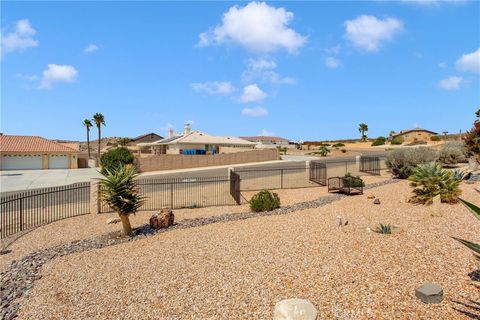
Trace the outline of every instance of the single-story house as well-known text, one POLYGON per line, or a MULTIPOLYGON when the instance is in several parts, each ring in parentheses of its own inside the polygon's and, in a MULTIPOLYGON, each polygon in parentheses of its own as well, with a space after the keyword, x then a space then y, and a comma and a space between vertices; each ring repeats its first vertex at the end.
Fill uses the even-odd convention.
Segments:
POLYGON ((198 154, 208 154, 229 153, 250 150, 254 148, 256 144, 252 142, 236 137, 213 136, 199 131, 191 131, 190 125, 186 123, 184 131, 182 134, 175 134, 172 129, 169 132, 169 137, 150 143, 141 143, 137 144, 139 149, 151 148, 154 154, 185 154, 189 155, 198 154))
POLYGON ((0 134, 0 170, 13 170, 36 169, 76 169, 78 166, 78 149, 37 136, 28 136, 6 135, 0 134))
POLYGON ((148 143, 157 141, 163 139, 163 137, 155 133, 147 133, 131 139, 129 145, 136 145, 139 143, 148 143))
POLYGON ((249 136, 245 137, 239 137, 242 139, 256 143, 256 148, 268 148, 280 146, 279 147, 289 146, 290 142, 289 140, 281 137, 273 136, 249 136))
POLYGON ((428 142, 431 140, 431 137, 437 135, 437 133, 432 131, 420 128, 413 128, 415 129, 403 130, 398 133, 392 133, 390 139, 393 139, 398 137, 402 139, 405 143, 409 143, 421 141, 428 142))

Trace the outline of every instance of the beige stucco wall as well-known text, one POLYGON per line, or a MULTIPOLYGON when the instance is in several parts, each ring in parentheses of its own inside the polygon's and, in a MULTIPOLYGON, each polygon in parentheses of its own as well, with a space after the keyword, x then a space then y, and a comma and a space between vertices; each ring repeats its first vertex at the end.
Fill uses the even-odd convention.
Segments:
POLYGON ((433 134, 423 131, 413 131, 415 132, 410 132, 403 134, 398 135, 402 138, 405 143, 410 143, 416 141, 414 140, 429 142, 433 134))
POLYGON ((252 150, 243 152, 229 153, 210 155, 183 155, 177 154, 155 155, 143 158, 136 158, 136 163, 140 171, 144 172, 148 171, 167 170, 214 166, 256 162, 275 160, 279 160, 279 155, 278 150, 274 149, 272 150, 252 150))

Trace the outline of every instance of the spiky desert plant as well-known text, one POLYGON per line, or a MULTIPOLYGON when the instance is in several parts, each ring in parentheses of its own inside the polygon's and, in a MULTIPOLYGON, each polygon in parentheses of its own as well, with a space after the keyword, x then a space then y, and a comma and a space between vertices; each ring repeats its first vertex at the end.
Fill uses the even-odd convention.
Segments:
MULTIPOLYGON (((476 259, 480 262, 480 244, 476 243, 470 241, 455 237, 451 237, 454 239, 458 241, 473 251, 473 253, 476 259)), ((460 198, 460 202, 469 209, 476 218, 480 220, 480 207, 477 206, 471 203, 460 198)), ((479 190, 476 191, 480 192, 479 190)))
POLYGON ((122 166, 113 171, 105 170, 103 174, 104 178, 100 179, 100 198, 112 209, 118 214, 122 223, 124 235, 131 235, 132 230, 129 218, 129 214, 135 214, 144 203, 145 197, 140 194, 137 182, 135 179, 138 175, 136 168, 130 165, 122 166))
POLYGON ((391 234, 392 232, 392 228, 390 224, 385 224, 380 223, 373 231, 377 233, 384 234, 391 234))
POLYGON ((455 179, 452 172, 444 169, 440 164, 432 162, 427 164, 420 164, 413 170, 413 174, 408 179, 411 181, 410 186, 414 188, 413 193, 415 195, 410 198, 410 202, 425 204, 431 204, 434 197, 440 195, 442 202, 453 203, 458 202, 458 197, 461 193, 459 187, 460 181, 455 179))
POLYGON ((467 175, 465 171, 458 169, 456 169, 452 171, 453 177, 455 179, 459 181, 460 181, 464 180, 467 175))

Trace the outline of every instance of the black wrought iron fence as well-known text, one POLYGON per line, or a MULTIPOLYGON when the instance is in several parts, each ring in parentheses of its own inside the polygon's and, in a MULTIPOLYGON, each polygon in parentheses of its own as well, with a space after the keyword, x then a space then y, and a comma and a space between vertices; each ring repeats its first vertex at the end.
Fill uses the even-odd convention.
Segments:
POLYGON ((259 167, 235 169, 235 173, 239 175, 241 180, 241 191, 251 191, 267 189, 276 189, 297 188, 318 186, 319 185, 309 180, 309 171, 304 163, 299 164, 282 167, 271 168, 269 167, 259 167))
POLYGON ((90 182, 84 182, 70 185, 37 189, 8 195, 0 197, 0 234, 2 239, 24 230, 67 218, 86 214, 90 212, 90 182))
MULTIPOLYGON (((145 203, 140 210, 158 210, 166 207, 171 208, 191 208, 211 206, 229 205, 236 204, 236 200, 231 194, 231 178, 227 176, 218 176, 216 177, 202 177, 180 178, 147 178, 139 179, 138 183, 140 191, 146 198, 145 203)), ((100 213, 112 212, 112 209, 105 203, 101 201, 100 208, 100 213)))

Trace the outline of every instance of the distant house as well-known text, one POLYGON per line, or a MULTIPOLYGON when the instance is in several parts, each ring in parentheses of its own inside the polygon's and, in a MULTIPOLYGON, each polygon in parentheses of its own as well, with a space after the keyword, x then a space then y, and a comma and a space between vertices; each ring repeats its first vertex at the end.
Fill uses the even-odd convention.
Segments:
POLYGON ((155 133, 147 133, 131 139, 129 145, 136 145, 139 143, 148 143, 157 141, 163 139, 163 137, 155 133))
POLYGON ((248 137, 239 137, 242 139, 256 143, 256 148, 263 148, 282 146, 288 146, 289 144, 289 140, 284 138, 273 136, 252 136, 248 137))
POLYGON ((191 131, 190 125, 186 123, 184 132, 180 134, 175 134, 172 129, 169 132, 169 137, 154 142, 146 143, 141 143, 137 144, 139 149, 152 149, 154 154, 207 154, 228 153, 249 150, 255 148, 255 143, 236 137, 213 136, 199 131, 191 131))
POLYGON ((76 169, 78 166, 78 149, 37 136, 0 135, 0 170, 7 170, 43 169, 76 169))
POLYGON ((398 133, 392 133, 390 139, 399 138, 400 138, 405 142, 403 143, 421 142, 419 141, 428 142, 431 140, 431 137, 437 135, 437 133, 432 131, 420 128, 413 128, 415 129, 403 130, 398 133))

